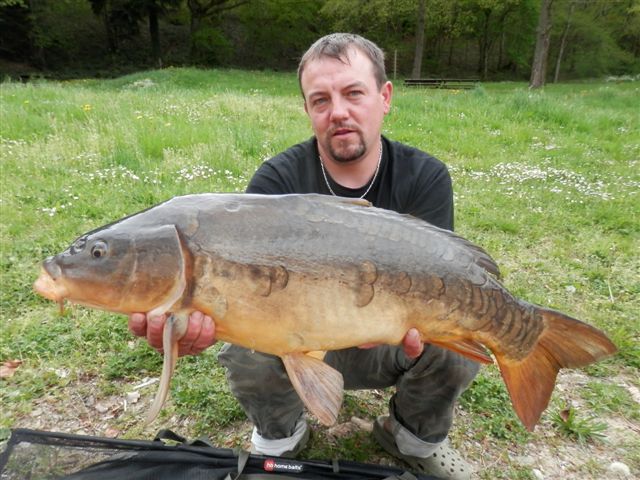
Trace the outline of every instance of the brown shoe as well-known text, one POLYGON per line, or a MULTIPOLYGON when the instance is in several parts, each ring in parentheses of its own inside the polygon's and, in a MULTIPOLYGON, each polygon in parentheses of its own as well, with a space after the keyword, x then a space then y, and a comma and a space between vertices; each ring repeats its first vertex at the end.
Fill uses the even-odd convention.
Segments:
POLYGON ((381 446, 391 455, 401 460, 417 473, 424 473, 448 480, 470 480, 472 471, 471 466, 466 462, 456 450, 452 448, 447 440, 438 445, 437 449, 430 455, 424 458, 407 455, 400 452, 392 434, 386 427, 386 421, 389 416, 379 416, 374 423, 373 435, 381 446))

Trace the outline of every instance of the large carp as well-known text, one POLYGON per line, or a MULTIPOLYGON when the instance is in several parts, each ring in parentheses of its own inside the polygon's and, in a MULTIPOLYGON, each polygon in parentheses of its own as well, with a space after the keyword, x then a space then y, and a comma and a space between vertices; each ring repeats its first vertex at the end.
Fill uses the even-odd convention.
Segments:
POLYGON ((312 353, 374 343, 399 344, 410 327, 418 329, 423 341, 447 348, 481 362, 492 362, 484 347, 493 352, 509 392, 515 410, 524 425, 531 431, 547 406, 560 368, 585 366, 615 352, 615 346, 600 330, 559 312, 536 306, 513 297, 497 280, 498 267, 485 251, 456 235, 409 216, 369 206, 365 201, 316 195, 199 194, 178 197, 80 236, 65 252, 45 260, 34 289, 43 296, 59 302, 67 300, 95 308, 124 313, 145 312, 151 315, 171 312, 163 335, 164 361, 159 391, 146 420, 154 420, 166 397, 177 356, 177 343, 185 331, 189 313, 198 309, 214 318, 218 339, 281 357, 294 387, 309 410, 324 424, 334 424, 342 401, 342 376, 312 353))

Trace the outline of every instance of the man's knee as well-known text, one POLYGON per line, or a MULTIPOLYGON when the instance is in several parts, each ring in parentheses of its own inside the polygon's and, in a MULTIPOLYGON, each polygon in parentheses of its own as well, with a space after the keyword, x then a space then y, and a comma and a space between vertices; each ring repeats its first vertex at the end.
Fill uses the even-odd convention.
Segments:
POLYGON ((287 437, 291 435, 302 412, 303 406, 289 379, 283 364, 279 357, 256 352, 227 343, 221 350, 218 356, 220 363, 226 368, 229 387, 232 393, 237 399, 256 428, 258 433, 268 439, 275 439, 287 437))
POLYGON ((468 386, 478 373, 480 367, 479 363, 471 360, 455 352, 428 344, 421 356, 409 370, 408 374, 412 377, 428 377, 432 380, 442 385, 448 384, 457 386, 463 390, 468 386))
POLYGON ((226 369, 230 388, 234 393, 242 390, 247 389, 254 393, 264 388, 269 389, 270 385, 288 380, 287 374, 279 357, 253 351, 245 348, 230 344, 225 344, 222 348, 218 355, 218 360, 226 369))

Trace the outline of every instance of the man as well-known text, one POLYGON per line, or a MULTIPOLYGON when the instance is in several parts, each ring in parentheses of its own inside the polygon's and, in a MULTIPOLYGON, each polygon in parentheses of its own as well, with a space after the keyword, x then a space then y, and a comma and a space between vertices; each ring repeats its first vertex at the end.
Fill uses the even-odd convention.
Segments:
MULTIPOLYGON (((416 149, 384 138, 381 134, 384 116, 390 111, 393 88, 385 74, 383 53, 375 44, 359 36, 350 34, 332 34, 318 40, 304 55, 299 65, 298 76, 306 110, 311 122, 315 137, 289 149, 264 163, 251 180, 247 192, 264 194, 317 193, 367 199, 376 206, 416 216, 442 228, 453 229, 453 195, 448 171, 440 161, 416 149)), ((470 477, 470 467, 446 441, 452 418, 455 401, 477 373, 477 364, 454 353, 428 344, 423 346, 418 330, 410 329, 401 346, 371 345, 326 353, 324 361, 342 373, 346 389, 383 388, 395 385, 397 391, 390 400, 388 416, 379 417, 374 424, 374 435, 384 449, 416 470, 449 479, 465 479, 470 477)), ((226 367, 230 387, 253 423, 252 452, 271 455, 294 456, 306 445, 310 431, 303 414, 303 406, 291 384, 279 358, 227 344, 219 353, 219 361, 226 367)), ((198 353, 215 341, 215 325, 211 318, 196 311, 191 317, 188 331, 181 343, 181 354, 198 353)), ((163 317, 146 321, 144 315, 136 314, 130 318, 130 327, 137 335, 146 335, 152 345, 160 348, 163 317)))

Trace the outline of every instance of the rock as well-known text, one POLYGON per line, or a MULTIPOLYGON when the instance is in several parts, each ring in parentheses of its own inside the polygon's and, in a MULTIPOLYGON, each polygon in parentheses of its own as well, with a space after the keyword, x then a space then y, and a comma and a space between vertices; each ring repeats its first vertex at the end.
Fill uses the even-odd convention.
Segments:
POLYGON ((327 430, 327 436, 335 438, 343 438, 352 435, 358 431, 362 431, 371 432, 373 429, 373 422, 372 422, 353 416, 350 420, 344 423, 337 424, 327 430))
POLYGON ((535 480, 544 480, 544 476, 540 470, 538 469, 533 469, 532 472, 533 476, 537 479, 535 480))
POLYGON ((128 392, 126 395, 126 401, 129 403, 137 403, 140 398, 140 393, 136 391, 132 391, 134 392, 128 392))
POLYGON ((362 430, 368 432, 372 432, 373 430, 373 422, 365 420, 355 416, 352 416, 350 420, 355 425, 362 430))
POLYGON ((536 459, 533 457, 529 455, 521 455, 523 456, 518 456, 514 458, 514 461, 520 465, 525 466, 532 466, 536 463, 536 459))
POLYGON ((625 385, 627 389, 630 393, 635 402, 640 403, 640 389, 636 388, 635 386, 629 385, 625 385))
POLYGON ((334 438, 334 439, 339 438, 343 438, 351 435, 358 430, 358 427, 354 424, 350 422, 344 422, 346 423, 337 424, 331 427, 327 431, 327 436, 334 438))
POLYGON ((631 472, 629 467, 625 464, 621 462, 613 462, 607 468, 608 472, 609 472, 615 476, 614 478, 626 478, 631 476, 631 472))
POLYGON ((16 370, 22 363, 22 360, 10 360, 3 362, 0 366, 0 378, 9 378, 13 376, 16 370))

